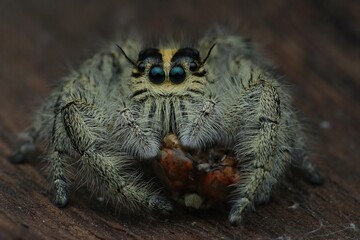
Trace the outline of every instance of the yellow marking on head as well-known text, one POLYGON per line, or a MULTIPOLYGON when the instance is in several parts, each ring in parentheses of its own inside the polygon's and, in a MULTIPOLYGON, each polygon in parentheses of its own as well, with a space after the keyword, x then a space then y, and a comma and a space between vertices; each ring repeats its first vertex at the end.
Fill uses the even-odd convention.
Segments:
POLYGON ((159 51, 162 55, 164 66, 164 70, 165 72, 169 72, 170 70, 171 63, 171 59, 175 53, 176 53, 178 49, 160 49, 159 51))

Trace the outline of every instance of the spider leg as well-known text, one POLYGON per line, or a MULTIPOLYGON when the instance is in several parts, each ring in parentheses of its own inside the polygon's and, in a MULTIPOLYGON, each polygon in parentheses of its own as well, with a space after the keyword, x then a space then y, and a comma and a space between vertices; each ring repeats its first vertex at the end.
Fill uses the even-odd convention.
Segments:
POLYGON ((62 126, 58 126, 54 125, 54 140, 54 150, 50 154, 50 170, 52 177, 52 183, 55 194, 55 204, 62 206, 67 203, 69 181, 67 177, 67 164, 63 162, 66 158, 64 153, 66 152, 71 155, 78 155, 80 159, 76 162, 80 165, 80 174, 92 190, 99 191, 111 199, 116 203, 120 203, 131 211, 135 212, 141 209, 156 210, 162 212, 168 212, 172 210, 172 206, 167 199, 162 197, 147 183, 141 181, 141 175, 136 171, 131 169, 132 159, 126 154, 107 147, 112 140, 107 132, 108 118, 93 106, 83 101, 73 101, 62 105, 60 116, 62 126), (76 152, 68 152, 71 147, 76 152), (61 139, 65 136, 67 139, 61 139))
MULTIPOLYGON (((187 115, 190 118, 186 121, 183 121, 183 118, 180 116, 177 117, 179 123, 178 135, 181 142, 183 146, 194 149, 204 149, 219 143, 225 134, 224 135, 224 131, 221 116, 221 109, 222 107, 216 98, 208 96, 194 106, 186 106, 186 109, 191 109, 193 110, 188 110, 187 115)), ((181 112, 180 110, 175 112, 181 112)))
POLYGON ((215 82, 215 88, 223 105, 222 110, 223 123, 230 145, 234 146, 239 168, 240 179, 233 192, 232 206, 229 216, 229 220, 233 225, 241 222, 243 214, 254 206, 254 203, 268 201, 272 187, 277 183, 286 168, 294 157, 300 164, 300 169, 304 171, 310 182, 317 184, 321 182, 320 176, 308 157, 302 131, 295 114, 290 105, 290 99, 272 72, 273 67, 261 55, 255 48, 251 41, 238 35, 230 34, 215 27, 200 43, 200 48, 207 49, 216 41, 217 44, 207 62, 210 70, 214 70, 215 82))
MULTIPOLYGON (((50 131, 50 127, 47 121, 52 118, 45 114, 38 114, 34 124, 25 134, 20 137, 22 141, 15 150, 8 158, 12 163, 17 164, 25 162, 27 160, 32 160, 34 156, 33 155, 36 151, 38 145, 42 145, 43 140, 45 140, 41 137, 45 135, 44 132, 50 131)), ((44 113, 49 112, 50 108, 52 109, 52 104, 46 103, 40 109, 39 113, 44 113)), ((52 101, 47 101, 50 102, 52 101)))
POLYGON ((302 170, 305 175, 306 179, 312 184, 316 185, 320 185, 323 183, 323 179, 319 172, 313 163, 312 163, 307 155, 308 154, 304 154, 302 158, 301 170, 302 170))
POLYGON ((291 151, 290 140, 293 136, 291 129, 287 128, 285 118, 291 111, 287 103, 286 98, 282 96, 281 89, 277 86, 275 81, 260 79, 255 80, 249 88, 245 89, 240 104, 243 111, 240 113, 243 120, 243 124, 235 138, 235 152, 240 162, 240 179, 233 194, 234 195, 233 204, 229 216, 229 221, 233 224, 238 224, 241 220, 243 215, 247 210, 252 208, 255 202, 260 202, 267 201, 270 196, 271 189, 275 185, 282 174, 285 168, 291 162, 291 151))
POLYGON ((308 182, 315 185, 319 185, 323 183, 323 179, 316 167, 311 161, 307 153, 307 147, 304 140, 305 138, 302 130, 299 124, 297 126, 297 132, 295 138, 295 149, 294 153, 295 167, 301 170, 301 171, 308 182))
POLYGON ((53 194, 52 199, 55 205, 59 207, 65 207, 69 200, 69 189, 71 185, 71 181, 69 177, 68 164, 66 156, 62 152, 58 150, 52 149, 47 159, 50 163, 48 167, 50 170, 50 175, 51 183, 50 181, 51 189, 51 193, 53 194))
POLYGON ((8 160, 15 164, 24 163, 35 150, 36 149, 33 138, 30 135, 28 140, 27 138, 24 142, 18 146, 16 150, 9 156, 8 155, 8 160))
POLYGON ((114 139, 122 143, 120 147, 124 152, 127 152, 136 157, 142 159, 151 159, 157 156, 160 150, 160 127, 154 122, 150 123, 149 120, 144 119, 139 117, 139 113, 130 107, 124 104, 123 108, 119 112, 119 113, 115 122, 114 139))
MULTIPOLYGON (((156 136, 156 132, 145 122, 141 122, 130 108, 124 106, 119 113, 118 108, 126 98, 127 94, 124 80, 129 72, 123 67, 126 61, 122 54, 115 45, 109 49, 101 52, 84 62, 78 71, 73 71, 50 97, 37 114, 34 127, 37 137, 29 142, 35 141, 36 145, 44 143, 47 154, 44 158, 49 162, 50 182, 55 204, 60 207, 66 206, 69 198, 69 189, 74 179, 71 175, 72 170, 78 171, 73 175, 79 177, 94 190, 100 191, 116 203, 121 203, 131 211, 141 209, 154 210, 162 212, 169 212, 173 207, 167 200, 159 195, 158 191, 154 190, 149 182, 142 180, 141 175, 135 169, 134 162, 139 158, 152 158, 158 153, 160 142, 156 136)), ((25 145, 12 157, 13 161, 21 162, 32 145, 25 145)), ((128 41, 122 46, 134 49, 135 45, 128 41)))

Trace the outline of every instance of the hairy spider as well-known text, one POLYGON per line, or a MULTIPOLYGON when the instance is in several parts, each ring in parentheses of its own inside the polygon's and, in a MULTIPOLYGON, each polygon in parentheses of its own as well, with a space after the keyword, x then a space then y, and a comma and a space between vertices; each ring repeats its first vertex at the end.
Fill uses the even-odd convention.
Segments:
POLYGON ((14 153, 11 158, 14 162, 21 162, 28 152, 33 150, 35 145, 44 146, 51 177, 50 181, 56 206, 63 207, 68 203, 70 187, 74 181, 86 183, 91 190, 99 192, 108 198, 134 212, 146 210, 167 213, 173 209, 173 205, 154 185, 151 181, 143 179, 141 172, 134 163, 142 161, 154 161, 159 154, 162 140, 168 133, 174 133, 185 148, 201 151, 206 149, 222 146, 233 150, 240 176, 230 196, 231 208, 228 220, 233 224, 239 223, 247 210, 252 208, 254 204, 268 200, 272 189, 292 161, 300 161, 301 167, 315 183, 320 181, 319 175, 308 159, 303 132, 292 107, 289 95, 272 68, 253 47, 252 43, 241 36, 216 29, 203 36, 192 48, 174 44, 163 45, 158 48, 145 48, 131 39, 125 41, 122 47, 112 46, 85 61, 77 71, 73 71, 51 95, 39 110, 32 128, 29 132, 29 140, 14 153), (138 54, 137 61, 130 60, 138 54), (208 53, 203 59, 200 53, 208 53))

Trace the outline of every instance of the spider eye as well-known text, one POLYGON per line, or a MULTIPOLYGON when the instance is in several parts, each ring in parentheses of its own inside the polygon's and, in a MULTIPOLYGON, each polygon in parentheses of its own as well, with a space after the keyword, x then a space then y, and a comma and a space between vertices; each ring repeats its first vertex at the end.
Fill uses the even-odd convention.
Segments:
POLYGON ((190 61, 189 67, 190 71, 194 71, 198 68, 198 64, 196 62, 192 61, 191 63, 190 61))
POLYGON ((175 66, 170 70, 169 75, 170 79, 173 83, 178 84, 184 81, 186 76, 185 71, 181 66, 175 66))
POLYGON ((149 77, 150 81, 156 84, 161 84, 165 79, 165 74, 164 70, 160 67, 159 66, 156 66, 152 67, 149 73, 149 77))
POLYGON ((146 64, 144 62, 140 62, 137 66, 138 70, 142 72, 144 72, 146 67, 146 64))

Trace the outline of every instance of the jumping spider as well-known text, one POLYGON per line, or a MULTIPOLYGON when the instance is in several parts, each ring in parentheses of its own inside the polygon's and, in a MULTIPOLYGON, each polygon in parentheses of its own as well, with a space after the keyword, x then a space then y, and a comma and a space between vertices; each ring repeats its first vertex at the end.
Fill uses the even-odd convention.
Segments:
POLYGON ((78 71, 73 71, 51 95, 39 110, 32 128, 29 132, 29 140, 20 147, 10 158, 15 162, 21 162, 29 152, 39 145, 44 147, 51 177, 50 182, 55 204, 63 208, 69 201, 69 190, 74 180, 87 183, 90 189, 97 192, 134 212, 145 210, 167 213, 173 209, 172 203, 155 188, 153 183, 143 180, 141 172, 134 167, 134 162, 145 161, 153 161, 159 154, 161 140, 170 132, 176 134, 182 145, 187 148, 198 150, 208 149, 217 146, 224 146, 233 149, 241 177, 231 195, 230 223, 237 224, 242 220, 244 213, 256 203, 267 201, 273 188, 292 161, 298 161, 303 169, 314 183, 320 182, 320 178, 315 168, 308 159, 303 132, 291 105, 289 95, 278 79, 273 69, 254 48, 251 42, 238 35, 213 29, 192 47, 186 47, 174 44, 163 45, 158 48, 146 48, 138 53, 142 46, 131 39, 123 42, 122 48, 114 45, 99 53, 83 63, 78 71), (138 54, 137 61, 131 60, 138 54), (75 180, 70 176, 75 172, 75 180))

